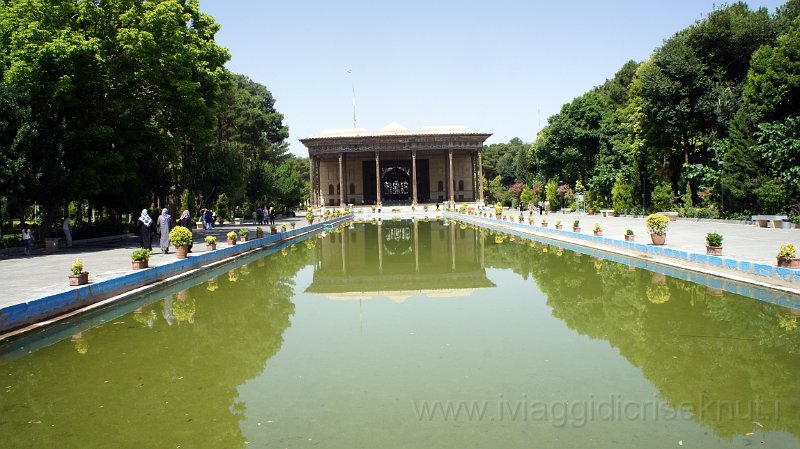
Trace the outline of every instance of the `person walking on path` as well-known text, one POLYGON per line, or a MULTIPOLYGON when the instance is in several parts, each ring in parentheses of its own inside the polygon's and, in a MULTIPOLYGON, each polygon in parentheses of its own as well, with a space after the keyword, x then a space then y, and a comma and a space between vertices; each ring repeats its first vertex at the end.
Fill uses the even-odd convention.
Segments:
POLYGON ((64 219, 63 226, 62 228, 65 235, 66 243, 67 248, 72 246, 72 237, 70 227, 72 223, 72 219, 68 216, 64 219))
POLYGON ((213 227, 213 214, 211 210, 209 209, 204 210, 203 218, 206 230, 211 230, 213 227))
POLYGON ((24 223, 22 229, 22 236, 24 247, 24 254, 27 256, 31 255, 32 247, 32 237, 31 230, 27 223, 24 223))
POLYGON ((143 209, 140 216, 137 221, 137 225, 140 238, 140 247, 152 250, 152 238, 154 223, 152 219, 149 215, 147 209, 143 209))
MULTIPOLYGON (((184 210, 179 220, 179 225, 189 229, 189 230, 193 238, 192 225, 193 221, 190 217, 190 214, 188 210, 184 210)), ((188 252, 191 253, 193 243, 190 243, 188 247, 188 252)))
POLYGON ((264 211, 259 205, 256 210, 256 215, 257 223, 258 225, 262 225, 264 220, 264 211))
POLYGON ((269 207, 269 213, 268 211, 269 217, 270 225, 274 225, 275 223, 275 212, 272 206, 269 207))
POLYGON ((163 254, 167 254, 169 249, 170 240, 169 239, 169 233, 171 229, 171 217, 169 213, 167 208, 163 208, 162 212, 157 221, 158 230, 160 234, 160 247, 163 253, 163 254))

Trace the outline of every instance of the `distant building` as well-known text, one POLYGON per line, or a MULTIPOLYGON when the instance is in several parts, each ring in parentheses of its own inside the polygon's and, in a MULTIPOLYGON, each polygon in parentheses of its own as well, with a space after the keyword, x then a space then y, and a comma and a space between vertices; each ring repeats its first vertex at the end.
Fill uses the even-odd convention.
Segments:
POLYGON ((367 204, 394 205, 443 202, 474 202, 483 203, 482 152, 484 142, 492 134, 476 132, 462 126, 433 126, 411 131, 393 122, 378 132, 360 128, 325 130, 320 135, 299 140, 309 149, 312 207, 367 204))

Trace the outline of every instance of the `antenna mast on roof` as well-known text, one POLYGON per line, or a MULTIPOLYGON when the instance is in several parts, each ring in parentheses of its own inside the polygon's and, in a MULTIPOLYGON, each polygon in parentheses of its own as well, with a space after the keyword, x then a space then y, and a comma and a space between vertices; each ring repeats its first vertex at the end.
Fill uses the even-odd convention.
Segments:
POLYGON ((348 68, 348 74, 350 74, 352 91, 353 113, 353 127, 355 128, 357 127, 356 122, 356 99, 355 95, 354 82, 352 76, 352 70, 348 68))

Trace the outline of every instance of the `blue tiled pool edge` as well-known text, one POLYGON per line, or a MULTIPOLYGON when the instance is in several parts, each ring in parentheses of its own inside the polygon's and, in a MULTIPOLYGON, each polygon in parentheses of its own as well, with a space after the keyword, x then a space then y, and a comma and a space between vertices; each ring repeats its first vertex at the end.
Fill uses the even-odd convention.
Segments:
POLYGON ((88 306, 128 291, 158 282, 186 272, 282 241, 291 239, 301 234, 318 231, 328 226, 334 226, 351 219, 353 215, 347 215, 285 232, 239 243, 235 245, 164 264, 147 269, 134 271, 114 278, 92 283, 79 287, 0 309, 0 334, 50 319, 65 313, 88 306))

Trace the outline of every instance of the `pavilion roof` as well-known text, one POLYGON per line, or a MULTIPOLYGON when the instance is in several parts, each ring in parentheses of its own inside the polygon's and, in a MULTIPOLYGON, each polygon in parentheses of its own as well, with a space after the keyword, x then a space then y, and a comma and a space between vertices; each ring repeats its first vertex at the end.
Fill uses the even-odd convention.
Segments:
POLYGON ((438 126, 426 126, 418 130, 411 130, 395 122, 392 122, 380 130, 369 130, 365 128, 352 128, 332 129, 324 130, 320 134, 304 139, 300 139, 302 142, 308 140, 367 137, 429 136, 446 135, 461 135, 490 136, 490 133, 477 132, 465 126, 460 125, 438 126))

